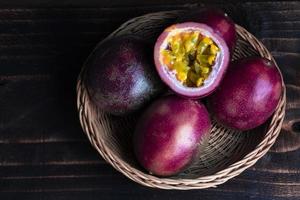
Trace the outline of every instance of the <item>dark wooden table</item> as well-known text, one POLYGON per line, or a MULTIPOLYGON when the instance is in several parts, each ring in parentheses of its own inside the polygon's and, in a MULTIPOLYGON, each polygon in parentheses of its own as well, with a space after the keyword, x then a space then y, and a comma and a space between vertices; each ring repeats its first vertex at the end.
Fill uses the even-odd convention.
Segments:
POLYGON ((0 192, 0 199, 126 199, 173 199, 196 199, 207 200, 252 199, 259 200, 300 199, 300 56, 300 2, 254 2, 220 1, 188 1, 183 5, 181 1, 163 0, 152 1, 122 0, 81 0, 44 1, 17 0, 0 3, 0 192), (90 145, 79 124, 76 107, 76 79, 83 62, 96 43, 129 18, 150 12, 185 8, 201 4, 207 2, 223 8, 241 25, 245 27, 260 39, 273 53, 284 75, 288 93, 287 114, 281 134, 272 150, 255 165, 237 177, 216 188, 190 191, 166 191, 143 187, 129 180, 106 163, 90 145))

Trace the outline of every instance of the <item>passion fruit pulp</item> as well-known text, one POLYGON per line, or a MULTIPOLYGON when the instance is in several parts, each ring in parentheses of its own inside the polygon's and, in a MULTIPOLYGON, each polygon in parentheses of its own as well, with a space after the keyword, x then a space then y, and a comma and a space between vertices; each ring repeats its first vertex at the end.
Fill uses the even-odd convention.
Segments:
POLYGON ((229 60, 229 55, 228 48, 224 40, 214 32, 211 28, 204 24, 190 22, 188 23, 176 24, 169 27, 159 36, 155 45, 154 52, 154 56, 156 68, 162 80, 176 93, 185 97, 198 98, 208 95, 218 86, 227 68, 229 60))
POLYGON ((203 85, 204 81, 210 73, 214 64, 219 51, 219 49, 215 43, 213 42, 211 38, 203 36, 199 31, 192 31, 188 32, 184 32, 170 37, 167 42, 168 45, 166 49, 161 50, 162 56, 162 61, 169 69, 175 71, 176 78, 186 86, 191 87, 198 87, 203 85))

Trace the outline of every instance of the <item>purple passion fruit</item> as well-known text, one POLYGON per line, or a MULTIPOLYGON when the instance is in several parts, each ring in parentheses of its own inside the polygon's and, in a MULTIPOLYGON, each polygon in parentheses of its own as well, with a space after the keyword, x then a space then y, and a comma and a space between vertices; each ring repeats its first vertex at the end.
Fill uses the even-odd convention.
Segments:
POLYGON ((156 68, 162 80, 176 93, 182 96, 192 98, 198 98, 206 96, 216 89, 220 82, 227 68, 229 60, 229 53, 228 48, 224 40, 211 29, 211 28, 204 24, 190 22, 173 25, 164 30, 157 40, 154 50, 154 57, 156 68))
POLYGON ((231 52, 234 48, 236 43, 236 37, 237 39, 236 33, 235 26, 234 22, 230 19, 228 15, 219 9, 207 8, 208 9, 201 10, 197 10, 189 12, 188 14, 183 16, 179 21, 189 21, 207 24, 209 26, 220 36, 223 38, 231 52))
POLYGON ((154 68, 155 68, 151 56, 151 48, 140 39, 132 36, 123 36, 121 37, 113 38, 99 45, 95 51, 90 57, 87 62, 86 81, 86 85, 90 96, 94 103, 101 109, 111 114, 120 115, 133 112, 144 106, 150 100, 161 92, 163 88, 163 84, 154 68))
POLYGON ((176 96, 170 95, 157 100, 144 112, 137 124, 134 136, 134 148, 137 159, 142 166, 152 174, 160 176, 169 176, 174 175, 185 169, 201 151, 201 150, 205 145, 210 132, 211 124, 208 113, 204 105, 197 101, 176 96))
POLYGON ((242 131, 252 129, 264 123, 273 113, 280 99, 282 91, 282 79, 279 71, 271 61, 261 58, 246 58, 248 59, 243 59, 236 62, 230 67, 220 86, 208 99, 209 107, 211 112, 219 122, 228 127, 242 131))

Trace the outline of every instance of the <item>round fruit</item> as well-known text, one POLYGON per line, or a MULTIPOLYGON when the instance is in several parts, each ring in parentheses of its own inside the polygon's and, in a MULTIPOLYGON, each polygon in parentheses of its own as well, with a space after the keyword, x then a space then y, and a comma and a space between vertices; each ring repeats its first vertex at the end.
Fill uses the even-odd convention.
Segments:
POLYGON ((162 80, 176 93, 182 96, 192 98, 198 98, 203 97, 211 93, 219 84, 227 68, 229 60, 229 55, 228 48, 224 40, 218 35, 211 28, 204 24, 189 22, 187 23, 175 24, 164 30, 157 40, 154 50, 154 57, 156 68, 162 80))
POLYGON ((182 21, 190 21, 207 24, 209 26, 220 36, 224 39, 227 44, 228 48, 232 51, 233 50, 236 43, 236 37, 237 39, 236 33, 235 26, 234 22, 230 19, 228 15, 222 11, 218 9, 208 8, 209 9, 191 11, 186 15, 185 15, 179 20, 182 21))
POLYGON ((87 62, 86 84, 90 96, 93 101, 98 107, 107 112, 113 114, 118 115, 130 113, 139 109, 145 105, 151 99, 162 91, 163 87, 163 84, 154 68, 153 60, 151 58, 151 50, 141 39, 131 36, 123 36, 121 37, 113 38, 99 45, 94 53, 90 57, 87 62))
POLYGON ((282 88, 282 79, 279 71, 271 61, 261 58, 250 58, 236 61, 229 69, 225 77, 220 86, 210 97, 208 101, 210 110, 218 121, 226 126, 240 130, 248 130, 256 127, 264 123, 273 113, 280 99, 282 88))
POLYGON ((178 173, 187 167, 200 152, 205 145, 209 135, 211 125, 208 112, 203 104, 194 100, 189 99, 185 99, 181 97, 170 95, 172 96, 166 96, 156 101, 147 109, 138 122, 134 136, 134 147, 136 156, 140 164, 152 174, 160 176, 170 176, 178 173))

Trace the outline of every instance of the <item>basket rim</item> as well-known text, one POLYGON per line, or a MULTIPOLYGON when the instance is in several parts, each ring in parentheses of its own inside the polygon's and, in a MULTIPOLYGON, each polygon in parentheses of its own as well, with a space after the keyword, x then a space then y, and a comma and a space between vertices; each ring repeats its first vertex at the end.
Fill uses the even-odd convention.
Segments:
MULTIPOLYGON (((221 184, 243 172, 245 170, 253 165, 271 148, 280 132, 285 113, 286 99, 286 91, 284 82, 282 78, 282 93, 281 98, 274 113, 273 113, 271 122, 269 124, 265 135, 263 139, 255 148, 255 149, 248 153, 240 160, 213 174, 190 179, 186 178, 174 179, 170 178, 158 177, 148 174, 138 169, 132 167, 118 156, 112 153, 109 147, 105 145, 105 144, 101 138, 95 136, 94 126, 92 120, 88 119, 87 114, 89 105, 85 102, 85 98, 89 98, 86 91, 82 77, 83 76, 84 66, 78 78, 77 87, 77 105, 81 126, 88 137, 91 143, 101 156, 116 169, 132 180, 146 186, 154 187, 164 189, 179 189, 183 190, 190 189, 198 189, 212 187, 221 184)), ((276 62, 271 54, 263 44, 254 36, 242 27, 236 24, 237 34, 241 37, 249 42, 253 48, 259 52, 261 56, 273 61, 280 73, 281 77, 283 76, 276 62)), ((166 13, 175 14, 181 11, 165 11, 160 12, 150 13, 132 19, 124 23, 105 39, 114 36, 117 32, 128 24, 132 23, 139 18, 148 17, 155 15, 166 14, 166 13)))

